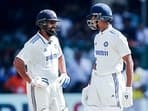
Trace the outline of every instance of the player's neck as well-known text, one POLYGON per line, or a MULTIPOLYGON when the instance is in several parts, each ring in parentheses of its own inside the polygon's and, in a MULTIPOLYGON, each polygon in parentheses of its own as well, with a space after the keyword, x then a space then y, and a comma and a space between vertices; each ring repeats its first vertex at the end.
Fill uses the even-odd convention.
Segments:
POLYGON ((104 24, 100 29, 101 32, 105 31, 109 26, 108 24, 104 24))

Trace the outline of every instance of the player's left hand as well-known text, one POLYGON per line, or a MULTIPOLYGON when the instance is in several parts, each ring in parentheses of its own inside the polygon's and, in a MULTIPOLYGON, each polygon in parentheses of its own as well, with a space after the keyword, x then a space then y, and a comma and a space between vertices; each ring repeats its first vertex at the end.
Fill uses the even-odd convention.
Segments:
POLYGON ((123 107, 129 107, 133 105, 133 94, 132 87, 126 87, 125 91, 123 93, 123 107))
POLYGON ((70 81, 70 77, 65 73, 63 73, 63 75, 62 73, 58 79, 58 81, 61 87, 62 86, 64 88, 65 88, 69 85, 70 81))

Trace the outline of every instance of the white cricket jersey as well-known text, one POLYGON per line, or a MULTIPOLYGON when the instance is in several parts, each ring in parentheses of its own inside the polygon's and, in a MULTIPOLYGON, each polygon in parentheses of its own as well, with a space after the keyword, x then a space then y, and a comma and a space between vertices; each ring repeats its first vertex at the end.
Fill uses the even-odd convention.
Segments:
POLYGON ((58 40, 57 37, 54 36, 50 37, 50 42, 51 40, 50 44, 49 41, 44 38, 40 33, 36 33, 31 39, 26 42, 23 48, 19 53, 17 56, 18 57, 24 61, 27 66, 27 71, 30 75, 32 77, 39 76, 48 78, 50 80, 55 80, 58 76, 58 59, 61 55, 62 57, 62 51, 58 40))
POLYGON ((104 32, 100 32, 95 36, 94 43, 94 55, 96 59, 96 69, 98 74, 100 75, 104 75, 108 74, 121 72, 123 68, 123 61, 122 57, 131 53, 131 51, 130 51, 126 37, 123 36, 120 32, 115 29, 110 25, 109 26, 106 30, 102 31, 104 32))

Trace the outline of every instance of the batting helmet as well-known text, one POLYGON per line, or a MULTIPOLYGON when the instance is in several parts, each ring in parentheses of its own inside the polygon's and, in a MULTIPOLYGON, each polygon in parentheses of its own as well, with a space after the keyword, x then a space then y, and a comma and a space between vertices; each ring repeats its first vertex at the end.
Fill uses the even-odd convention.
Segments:
POLYGON ((52 29, 49 29, 48 27, 48 23, 51 21, 55 22, 59 22, 60 21, 57 17, 56 13, 52 10, 48 9, 46 9, 41 11, 37 14, 36 21, 36 25, 41 29, 45 30, 48 34, 48 35, 52 35, 56 34, 56 31, 52 29))
POLYGON ((97 3, 91 7, 90 14, 86 17, 88 18, 87 22, 88 26, 92 29, 93 26, 93 30, 95 28, 96 29, 94 25, 95 25, 97 24, 91 21, 92 16, 95 16, 96 21, 101 20, 109 22, 113 21, 112 20, 112 11, 110 7, 106 4, 102 3, 97 3))
POLYGON ((49 20, 54 21, 58 22, 60 20, 58 19, 56 13, 52 10, 46 9, 41 11, 40 11, 37 16, 36 18, 36 22, 37 24, 43 21, 49 21, 47 20, 51 21, 49 20))

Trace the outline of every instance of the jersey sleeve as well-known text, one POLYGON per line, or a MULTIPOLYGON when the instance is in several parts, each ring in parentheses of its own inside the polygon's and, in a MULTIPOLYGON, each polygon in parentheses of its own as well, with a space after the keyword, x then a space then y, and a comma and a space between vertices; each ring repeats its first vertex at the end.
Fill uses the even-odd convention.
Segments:
POLYGON ((117 37, 116 45, 115 49, 116 48, 120 55, 122 57, 126 55, 131 54, 131 51, 129 47, 128 42, 126 38, 127 37, 125 37, 122 35, 119 36, 121 37, 117 37))
POLYGON ((17 57, 24 61, 25 65, 26 64, 30 61, 28 60, 32 60, 31 59, 32 54, 30 53, 33 53, 33 48, 29 45, 25 44, 24 46, 17 55, 16 57, 17 57))

